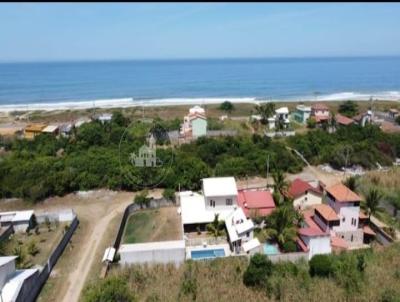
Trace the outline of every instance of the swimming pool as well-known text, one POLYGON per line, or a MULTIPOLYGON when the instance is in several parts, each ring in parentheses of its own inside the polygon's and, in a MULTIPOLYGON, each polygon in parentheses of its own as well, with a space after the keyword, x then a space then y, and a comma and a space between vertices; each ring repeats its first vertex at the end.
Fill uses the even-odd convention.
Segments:
POLYGON ((210 259, 216 258, 219 257, 223 257, 225 256, 225 252, 224 249, 209 249, 205 250, 197 250, 191 251, 191 258, 195 260, 210 259))
POLYGON ((264 249, 264 253, 268 255, 280 254, 280 253, 276 245, 268 244, 270 243, 265 243, 263 247, 264 249))

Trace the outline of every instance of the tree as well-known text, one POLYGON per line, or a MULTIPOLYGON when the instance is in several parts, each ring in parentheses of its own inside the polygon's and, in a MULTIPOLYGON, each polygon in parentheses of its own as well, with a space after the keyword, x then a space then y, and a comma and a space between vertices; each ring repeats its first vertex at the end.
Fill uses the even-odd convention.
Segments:
POLYGON ((119 111, 115 111, 112 113, 112 117, 111 121, 112 123, 117 125, 121 127, 125 127, 128 126, 129 122, 129 119, 124 116, 121 111, 117 110, 119 111))
POLYGON ((350 118, 356 115, 358 111, 358 104, 353 101, 350 100, 346 101, 341 104, 340 105, 338 110, 339 112, 340 113, 350 118))
POLYGON ((373 213, 374 214, 380 209, 379 204, 383 197, 382 193, 377 189, 373 188, 368 191, 365 201, 365 205, 368 210, 368 211, 369 219, 373 213))
POLYGON ((150 202, 150 199, 146 196, 148 196, 148 192, 149 191, 145 190, 135 196, 134 199, 134 203, 139 205, 142 210, 144 206, 148 207, 150 202))
POLYGON ((271 102, 267 102, 269 103, 264 103, 260 105, 256 105, 254 108, 257 114, 261 116, 261 122, 264 124, 266 124, 269 117, 273 116, 275 112, 275 104, 271 102))
POLYGON ((288 183, 285 179, 285 176, 281 170, 277 170, 276 172, 272 174, 272 175, 274 182, 273 189, 274 187, 274 192, 278 192, 282 195, 284 195, 288 187, 288 183))
POLYGON ((229 115, 234 109, 235 111, 235 109, 234 105, 230 102, 228 101, 224 101, 224 102, 220 104, 219 109, 228 113, 229 115))
POLYGON ((355 192, 357 192, 358 186, 358 180, 357 176, 351 176, 349 177, 343 181, 343 184, 349 188, 351 190, 355 192))
POLYGON ((132 294, 129 288, 127 279, 123 277, 113 276, 98 281, 90 285, 84 290, 83 295, 83 302, 105 302, 112 301, 125 302, 129 302, 138 301, 134 294, 132 294))
POLYGON ((265 254, 258 254, 258 253, 251 257, 249 265, 243 275, 243 283, 247 286, 263 286, 266 281, 268 277, 272 274, 273 266, 272 262, 268 258, 265 254))
POLYGON ((167 200, 169 200, 175 203, 175 190, 170 188, 165 188, 167 189, 164 189, 163 193, 163 197, 167 200))
POLYGON ((330 255, 326 255, 320 254, 322 255, 314 255, 311 259, 309 263, 309 271, 311 276, 328 277, 333 275, 334 273, 334 264, 333 259, 330 255))
POLYGON ((307 128, 312 129, 316 128, 316 123, 317 125, 315 118, 311 118, 313 117, 307 119, 307 128))
POLYGON ((400 115, 395 118, 395 122, 399 125, 400 125, 400 115))
POLYGON ((225 233, 225 229, 224 231, 225 225, 224 221, 220 220, 219 219, 219 214, 215 214, 215 215, 214 219, 212 223, 207 224, 206 228, 208 233, 216 238, 224 235, 225 233))
POLYGON ((296 236, 296 229, 295 225, 296 219, 296 211, 294 210, 292 205, 283 205, 275 210, 271 215, 267 217, 266 221, 266 231, 269 237, 277 241, 280 246, 283 246, 284 242, 293 241, 296 236))

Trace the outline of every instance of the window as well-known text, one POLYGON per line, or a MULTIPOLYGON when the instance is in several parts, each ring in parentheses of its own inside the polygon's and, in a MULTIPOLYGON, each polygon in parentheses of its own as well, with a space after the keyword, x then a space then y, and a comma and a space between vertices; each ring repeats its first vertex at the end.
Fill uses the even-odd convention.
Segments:
POLYGON ((343 217, 342 220, 342 222, 345 222, 345 217, 343 217))
POLYGON ((215 200, 210 200, 210 207, 215 207, 215 200))
POLYGON ((247 232, 246 236, 247 234, 247 237, 250 237, 250 232, 247 232))
POLYGON ((226 205, 232 205, 232 199, 226 199, 226 205))
POLYGON ((351 235, 351 242, 353 242, 353 235, 351 235))

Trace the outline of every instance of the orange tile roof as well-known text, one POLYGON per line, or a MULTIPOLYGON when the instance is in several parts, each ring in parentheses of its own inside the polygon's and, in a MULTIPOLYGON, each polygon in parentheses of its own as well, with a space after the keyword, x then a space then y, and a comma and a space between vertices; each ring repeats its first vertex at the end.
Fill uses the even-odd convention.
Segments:
POLYGON ((299 178, 296 178, 291 184, 288 191, 288 196, 289 194, 292 198, 296 198, 305 194, 306 191, 312 191, 319 195, 322 195, 322 193, 319 189, 315 188, 312 186, 307 182, 299 178))
POLYGON ((335 119, 338 124, 345 125, 349 125, 354 123, 354 120, 345 116, 340 114, 336 114, 335 119))
POLYGON ((359 214, 359 219, 363 220, 361 219, 367 219, 368 218, 368 214, 367 216, 363 211, 360 211, 359 214))
POLYGON ((322 204, 315 206, 315 211, 319 213, 324 219, 328 221, 332 221, 339 220, 339 218, 335 211, 329 206, 325 204, 322 204))
POLYGON ((347 242, 343 239, 339 237, 335 236, 331 236, 331 243, 332 247, 342 248, 346 249, 348 246, 347 242))
POLYGON ((337 184, 330 187, 326 188, 326 191, 334 197, 336 201, 341 202, 354 202, 361 201, 361 199, 359 196, 344 185, 341 183, 337 184))

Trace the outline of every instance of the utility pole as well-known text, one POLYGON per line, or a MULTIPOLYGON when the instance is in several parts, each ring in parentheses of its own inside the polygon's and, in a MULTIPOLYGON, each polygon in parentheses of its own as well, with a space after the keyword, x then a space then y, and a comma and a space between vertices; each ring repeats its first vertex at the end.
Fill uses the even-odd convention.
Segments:
POLYGON ((269 171, 269 153, 267 156, 267 181, 266 179, 267 184, 267 188, 268 190, 268 185, 269 171))

